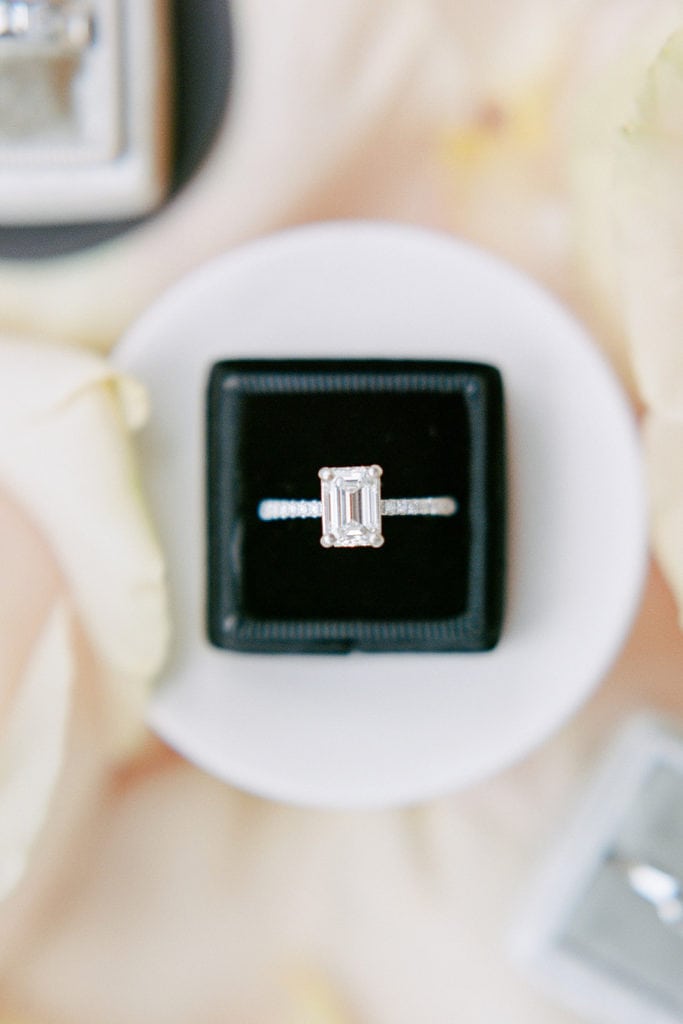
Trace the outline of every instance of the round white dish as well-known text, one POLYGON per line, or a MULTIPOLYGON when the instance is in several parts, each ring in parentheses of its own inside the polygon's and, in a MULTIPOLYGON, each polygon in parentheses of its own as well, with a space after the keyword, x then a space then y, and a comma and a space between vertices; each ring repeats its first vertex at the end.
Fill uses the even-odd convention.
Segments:
POLYGON ((152 417, 140 440, 144 478, 168 560, 174 631, 171 659, 150 705, 149 724, 162 738, 189 759, 229 783, 264 796, 290 802, 332 807, 397 805, 430 798, 484 778, 524 755, 571 715, 601 679, 625 639, 638 603, 646 558, 645 504, 638 437, 628 403, 597 347, 556 302, 516 270, 454 238, 399 225, 346 222, 300 228, 257 241, 201 268, 164 295, 127 334, 114 353, 118 366, 142 379, 151 396, 152 417), (209 368, 216 360, 241 357, 407 357, 484 361, 500 367, 506 390, 509 472, 509 571, 506 620, 500 646, 483 654, 246 655, 213 649, 204 638, 204 393, 209 368))

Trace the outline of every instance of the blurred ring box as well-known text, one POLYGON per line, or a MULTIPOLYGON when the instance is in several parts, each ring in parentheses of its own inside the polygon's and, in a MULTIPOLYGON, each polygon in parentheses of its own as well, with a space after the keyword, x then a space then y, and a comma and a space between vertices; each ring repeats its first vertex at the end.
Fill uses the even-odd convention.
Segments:
POLYGON ((528 892, 509 938, 512 955, 544 990, 589 1021, 605 1024, 681 1024, 683 1020, 683 799, 683 737, 670 723, 648 716, 637 716, 626 726, 589 789, 578 812, 528 892))
POLYGON ((0 223, 7 226, 64 224, 125 219, 145 214, 161 203, 167 190, 170 158, 169 32, 167 0, 0 0, 0 223))

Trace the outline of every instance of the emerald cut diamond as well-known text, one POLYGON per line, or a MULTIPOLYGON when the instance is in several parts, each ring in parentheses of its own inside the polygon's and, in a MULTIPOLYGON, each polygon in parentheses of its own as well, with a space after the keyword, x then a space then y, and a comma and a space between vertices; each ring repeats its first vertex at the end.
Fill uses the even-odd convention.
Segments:
POLYGON ((377 465, 370 466, 324 467, 318 472, 321 482, 322 525, 321 544, 325 547, 380 547, 384 542, 381 532, 381 467, 377 465))

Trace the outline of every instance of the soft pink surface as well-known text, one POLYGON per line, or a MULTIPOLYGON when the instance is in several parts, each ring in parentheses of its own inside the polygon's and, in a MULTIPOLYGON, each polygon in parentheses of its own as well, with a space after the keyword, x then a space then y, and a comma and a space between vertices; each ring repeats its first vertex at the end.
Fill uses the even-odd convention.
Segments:
MULTIPOLYGON (((50 814, 22 884, 0 909, 0 1010, 36 1024, 288 1024, 305 1020, 295 983, 300 964, 322 974, 340 995, 339 1019, 365 1024, 462 1021, 558 1024, 575 1018, 540 998, 509 963, 503 947, 506 923, 519 892, 619 721, 634 709, 656 708, 683 719, 683 641, 671 596, 658 572, 653 569, 632 638, 598 694, 564 730, 513 770, 468 792, 413 809, 370 813, 319 812, 272 805, 236 792, 191 767, 150 737, 142 754, 121 770, 103 753, 93 689, 97 671, 82 641, 67 758, 50 814)), ((119 246, 32 275, 0 266, 1 324, 48 328, 67 338, 109 343, 159 289, 201 259, 246 237, 287 224, 343 216, 393 217, 457 232, 510 258, 552 288, 597 328, 600 341, 626 373, 623 340, 602 330, 574 266, 563 145, 580 66, 597 64, 610 10, 623 11, 624 4, 595 3, 596 34, 574 28, 575 59, 560 64, 539 123, 530 131, 522 99, 507 108, 487 77, 490 24, 506 21, 507 5, 485 4, 486 30, 467 38, 484 52, 469 89, 434 84, 434 67, 451 70, 457 54, 459 4, 424 3, 434 19, 430 36, 414 4, 309 6, 319 20, 335 16, 313 70, 304 62, 306 7, 293 2, 294 21, 272 14, 276 5, 236 4, 243 65, 231 122, 201 177, 164 217, 119 246)), ((0 725, 45 612, 64 582, 45 541, 10 498, 0 493, 0 725)))
POLYGON ((413 809, 367 813, 319 812, 276 806, 236 792, 201 773, 151 739, 143 755, 123 772, 103 773, 87 729, 75 729, 70 761, 50 828, 34 859, 33 872, 6 906, 0 928, 1 988, 5 1005, 31 1020, 80 1024, 96 1022, 274 1022, 294 1020, 286 978, 302 962, 331 977, 351 1011, 349 1020, 412 1024, 417 1019, 560 1021, 573 1019, 538 997, 509 965, 501 945, 510 911, 536 859, 565 817, 579 789, 617 723, 630 711, 645 706, 683 715, 683 643, 670 596, 657 572, 652 572, 633 637, 599 693, 569 726, 515 769, 468 792, 413 809), (82 821, 67 843, 57 821, 73 817, 76 802, 82 821))

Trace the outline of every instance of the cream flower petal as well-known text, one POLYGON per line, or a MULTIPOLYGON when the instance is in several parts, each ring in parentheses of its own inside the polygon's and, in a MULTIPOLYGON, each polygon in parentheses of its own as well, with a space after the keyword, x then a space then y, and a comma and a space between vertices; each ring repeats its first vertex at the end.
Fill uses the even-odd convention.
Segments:
POLYGON ((615 328, 627 337, 635 385, 649 412, 644 433, 650 478, 654 549, 676 596, 683 626, 683 472, 680 459, 683 430, 683 139, 683 2, 667 0, 654 6, 607 73, 600 88, 590 96, 577 158, 577 221, 581 229, 583 264, 595 293, 615 328))
POLYGON ((680 25, 683 18, 683 2, 679 0, 664 0, 636 16, 639 11, 632 12, 630 31, 623 35, 615 52, 605 54, 585 84, 585 90, 578 108, 576 123, 576 146, 573 158, 579 239, 581 243, 582 268, 588 281, 608 303, 614 304, 616 295, 612 273, 614 248, 612 192, 617 145, 624 127, 631 123, 636 112, 638 96, 649 70, 666 41, 680 25))
MULTIPOLYGON (((638 101, 651 67, 667 40, 683 23, 683 2, 679 0, 662 0, 656 4, 614 4, 617 18, 610 34, 614 50, 596 61, 592 79, 581 94, 571 166, 574 206, 574 223, 578 271, 599 315, 609 333, 624 336, 623 283, 618 264, 622 255, 630 260, 629 252, 622 253, 617 230, 617 185, 622 170, 616 166, 624 160, 622 133, 637 118, 638 101)), ((617 338, 606 340, 624 376, 632 382, 632 369, 617 338)), ((639 245, 633 256, 640 265, 639 272, 646 272, 645 261, 639 257, 642 251, 639 245)))
POLYGON ((619 273, 625 321, 633 353, 634 364, 643 399, 659 414, 683 419, 683 195, 681 188, 683 176, 683 30, 671 37, 646 75, 635 116, 623 133, 616 155, 614 190, 614 212, 617 257, 615 261, 619 273))
MULTIPOLYGON (((627 335, 637 387, 649 410, 644 434, 650 479, 654 550, 675 594, 683 626, 683 471, 681 467, 683 436, 683 197, 683 124, 680 113, 683 108, 683 11, 679 9, 674 33, 661 40, 655 54, 651 54, 655 36, 640 46, 638 70, 623 87, 621 99, 622 125, 610 148, 609 176, 594 192, 591 201, 594 208, 602 201, 606 210, 597 221, 597 266, 603 265, 602 282, 609 281, 606 297, 627 335)), ((657 29, 661 32, 667 23, 660 18, 657 29)))
POLYGON ((3 733, 0 749, 0 901, 13 888, 23 874, 32 844, 42 824, 61 766, 67 726, 74 670, 71 652, 70 617, 65 604, 61 601, 52 610, 37 641, 3 733))
POLYGON ((140 386, 117 375, 102 358, 73 349, 36 342, 0 340, 0 482, 16 497, 45 535, 66 578, 85 632, 108 678, 111 709, 116 710, 115 743, 124 745, 139 733, 149 684, 158 670, 165 651, 168 630, 162 555, 148 520, 128 436, 129 424, 140 424, 146 406, 140 386))

